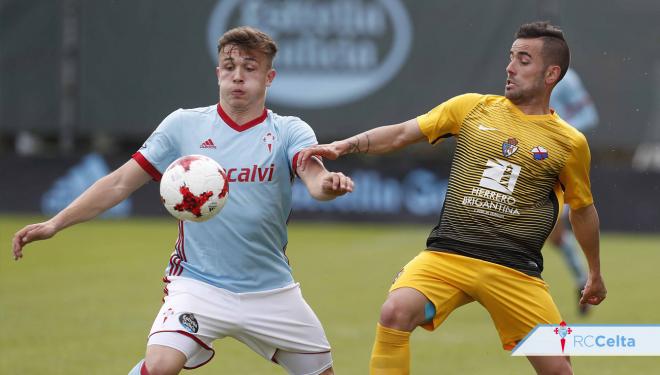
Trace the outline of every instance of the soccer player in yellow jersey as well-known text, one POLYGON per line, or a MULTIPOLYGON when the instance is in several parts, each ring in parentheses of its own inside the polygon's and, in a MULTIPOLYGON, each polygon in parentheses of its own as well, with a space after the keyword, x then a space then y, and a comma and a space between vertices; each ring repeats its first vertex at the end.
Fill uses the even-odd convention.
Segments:
MULTIPOLYGON (((599 219, 593 203, 589 180, 590 154, 585 137, 560 118, 549 106, 550 93, 567 71, 570 58, 569 49, 560 29, 546 22, 536 22, 520 26, 511 48, 504 96, 467 94, 451 98, 425 114, 400 124, 378 127, 344 140, 311 147, 301 152, 299 159, 301 169, 313 154, 331 159, 350 153, 380 154, 393 151, 423 140, 436 144, 449 137, 457 137, 456 151, 452 163, 447 194, 439 222, 428 237, 427 248, 405 266, 392 286, 386 301, 382 307, 370 364, 371 374, 409 374, 409 335, 418 326, 431 330, 438 327, 452 311, 462 305, 476 301, 487 309, 499 334, 504 349, 510 350, 538 324, 559 324, 562 319, 541 275, 543 269, 542 246, 554 226, 564 202, 570 206, 570 219, 589 266, 589 276, 580 302, 597 305, 606 297, 606 290, 600 270, 599 243, 599 219)), ((538 374, 572 374, 572 368, 568 357, 527 357, 538 374)))

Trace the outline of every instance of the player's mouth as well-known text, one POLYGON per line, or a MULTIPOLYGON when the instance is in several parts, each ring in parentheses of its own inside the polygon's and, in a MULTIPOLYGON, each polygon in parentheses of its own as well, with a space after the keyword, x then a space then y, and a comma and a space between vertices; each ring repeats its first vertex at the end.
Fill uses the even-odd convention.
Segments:
POLYGON ((514 85, 515 87, 515 83, 511 80, 509 79, 508 78, 506 82, 505 89, 507 89, 508 90, 513 88, 514 85))
POLYGON ((245 91, 238 89, 234 89, 236 90, 232 90, 231 93, 234 96, 243 96, 245 95, 245 91))

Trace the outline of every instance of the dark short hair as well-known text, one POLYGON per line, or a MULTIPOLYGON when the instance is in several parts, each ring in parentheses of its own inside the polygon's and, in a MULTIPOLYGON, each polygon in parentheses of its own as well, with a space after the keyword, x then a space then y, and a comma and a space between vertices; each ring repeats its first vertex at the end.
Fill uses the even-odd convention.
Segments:
POLYGON ((537 21, 535 22, 523 24, 514 35, 516 39, 526 39, 541 38, 543 41, 543 50, 542 52, 544 60, 548 65, 559 65, 561 70, 559 81, 565 76, 570 64, 570 52, 562 31, 559 27, 551 24, 547 21, 537 21))
POLYGON ((229 30, 222 35, 218 42, 218 53, 220 53, 225 46, 230 45, 235 46, 242 50, 255 50, 265 54, 271 64, 278 50, 277 46, 273 39, 267 34, 255 28, 247 26, 241 26, 229 30))

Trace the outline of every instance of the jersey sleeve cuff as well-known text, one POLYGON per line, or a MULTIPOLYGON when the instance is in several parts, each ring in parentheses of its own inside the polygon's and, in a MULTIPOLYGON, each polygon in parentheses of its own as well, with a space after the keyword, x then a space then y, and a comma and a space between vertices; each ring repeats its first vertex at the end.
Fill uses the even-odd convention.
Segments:
POLYGON ((151 176, 153 180, 157 182, 161 180, 162 175, 144 156, 139 150, 132 155, 132 158, 151 176))

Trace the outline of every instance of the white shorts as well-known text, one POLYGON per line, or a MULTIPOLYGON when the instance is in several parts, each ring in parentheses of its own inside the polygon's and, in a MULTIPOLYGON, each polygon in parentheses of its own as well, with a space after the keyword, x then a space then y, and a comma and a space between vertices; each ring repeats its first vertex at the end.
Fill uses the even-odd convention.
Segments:
POLYGON ((167 288, 167 296, 151 328, 148 345, 158 344, 172 347, 183 352, 187 356, 186 369, 199 367, 211 360, 215 353, 211 342, 229 336, 241 341, 261 356, 272 361, 277 351, 305 354, 330 353, 330 347, 321 324, 315 314, 303 298, 298 283, 281 288, 268 291, 247 293, 235 293, 189 278, 170 276, 167 288), (175 338, 181 339, 182 335, 189 337, 198 344, 190 351, 190 340, 186 340, 187 349, 182 348, 175 338), (175 332, 181 335, 158 335, 162 332, 175 332))

